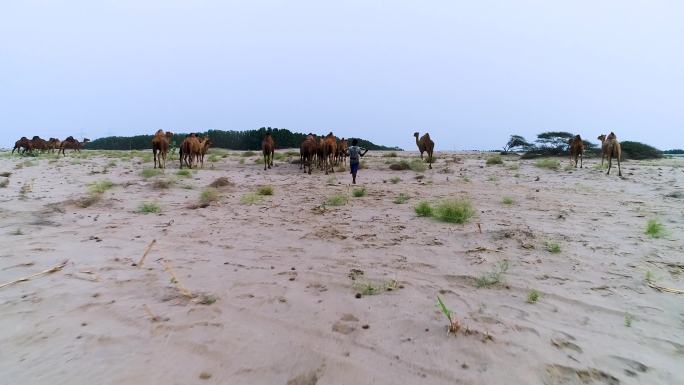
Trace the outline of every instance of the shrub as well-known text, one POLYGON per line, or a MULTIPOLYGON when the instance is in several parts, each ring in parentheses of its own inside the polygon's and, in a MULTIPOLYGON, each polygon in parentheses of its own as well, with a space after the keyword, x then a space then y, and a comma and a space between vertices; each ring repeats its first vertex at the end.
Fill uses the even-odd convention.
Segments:
POLYGON ((113 182, 109 180, 103 180, 101 181, 95 182, 91 184, 90 183, 89 189, 92 193, 101 194, 110 189, 114 186, 113 182))
POLYGON ((200 205, 205 207, 212 203, 213 202, 217 201, 219 197, 219 194, 217 189, 212 187, 208 187, 201 192, 199 200, 200 201, 200 205))
POLYGON ((417 172, 423 172, 428 169, 424 162, 419 159, 414 159, 409 163, 409 167, 412 171, 417 172))
POLYGON ((486 275, 481 276, 476 279, 476 287, 481 288, 490 286, 498 284, 503 281, 503 275, 507 272, 509 265, 508 260, 503 259, 497 266, 497 269, 486 275))
POLYGON ((101 195, 99 194, 92 194, 92 193, 75 200, 74 203, 77 206, 82 208, 86 208, 91 206, 96 203, 101 199, 101 195))
POLYGON ((462 224, 468 221, 474 216, 475 212, 470 202, 465 199, 451 199, 449 200, 444 200, 437 205, 435 209, 435 216, 440 220, 445 222, 462 224))
POLYGON ((654 219, 652 219, 647 222, 647 224, 645 232, 649 237, 654 238, 659 238, 663 237, 664 233, 664 226, 658 221, 654 219))
POLYGON ((396 184, 400 182, 401 181, 403 180, 399 177, 394 177, 390 179, 390 181, 392 184, 396 184))
POLYGON ((510 205, 514 203, 514 199, 510 197, 506 196, 507 197, 503 197, 502 202, 503 204, 510 205))
POLYGON ((235 184, 228 179, 229 178, 223 177, 219 177, 211 183, 210 182, 209 187, 217 188, 220 187, 228 186, 232 186, 235 184))
POLYGON ((208 161, 212 163, 218 162, 221 159, 219 155, 215 154, 210 154, 208 158, 208 161))
POLYGON ((169 179, 157 179, 152 183, 152 187, 155 189, 166 189, 170 188, 173 184, 175 180, 169 179))
POLYGON ((538 300, 540 296, 540 294, 537 290, 533 289, 532 289, 528 292, 527 301, 525 302, 532 304, 536 303, 538 300))
POLYGON ((632 159, 636 160, 649 159, 653 159, 662 158, 663 156, 661 151, 653 147, 639 142, 629 141, 625 141, 620 143, 622 152, 622 157, 625 159, 632 159))
POLYGON ((403 193, 400 193, 394 200, 393 202, 396 204, 403 204, 407 202, 410 198, 407 194, 403 193))
POLYGON ((348 200, 348 197, 344 195, 338 194, 328 198, 325 203, 326 205, 331 206, 341 206, 346 204, 348 200))
POLYGON ((159 213, 161 212, 161 208, 159 204, 155 202, 142 202, 138 207, 137 212, 140 213, 144 214, 155 213, 159 213))
POLYGON ((422 201, 418 203, 418 205, 414 208, 416 214, 420 217, 428 217, 432 216, 433 212, 432 206, 431 206, 429 202, 425 201, 422 201))
POLYGON ((366 189, 362 187, 363 188, 358 188, 353 190, 351 194, 355 197, 362 197, 366 195, 366 189))
POLYGON ((401 160, 401 161, 394 163, 390 164, 389 168, 392 170, 398 171, 405 170, 409 169, 410 167, 409 163, 405 160, 401 160))
POLYGON ((545 158, 538 160, 535 164, 535 166, 541 168, 554 169, 558 169, 560 166, 560 162, 555 159, 545 158))
POLYGON ((548 242, 546 245, 547 252, 548 251, 552 253, 558 253, 562 250, 561 249, 560 245, 556 243, 548 242))
POLYGON ((503 164, 503 161, 500 155, 496 155, 489 157, 486 161, 486 165, 492 165, 503 164))
POLYGON ((264 186, 260 186, 258 189, 257 193, 260 195, 265 196, 269 196, 274 194, 274 189, 272 186, 268 185, 264 186))
POLYGON ((262 196, 255 193, 250 193, 243 195, 240 201, 240 203, 246 205, 250 205, 259 203, 263 200, 262 196))
POLYGON ((156 168, 151 169, 147 168, 142 170, 141 175, 142 177, 147 178, 153 177, 162 174, 162 170, 160 169, 154 169, 156 168))

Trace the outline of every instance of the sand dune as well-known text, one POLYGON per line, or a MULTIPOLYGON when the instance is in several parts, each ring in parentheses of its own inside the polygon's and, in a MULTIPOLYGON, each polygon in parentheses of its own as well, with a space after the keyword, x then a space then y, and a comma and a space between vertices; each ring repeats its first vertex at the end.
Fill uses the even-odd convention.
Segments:
MULTIPOLYGON (((255 162, 259 155, 244 157, 241 153, 212 150, 216 156, 201 170, 178 176, 176 159, 161 176, 142 177, 141 170, 152 166, 149 153, 83 152, 82 157, 38 158, 0 157, 0 171, 11 172, 7 187, 0 188, 0 284, 38 272, 69 259, 63 270, 0 289, 0 383, 15 384, 571 384, 684 384, 684 295, 659 291, 647 286, 647 278, 661 286, 684 289, 684 158, 622 162, 625 179, 605 175, 595 166, 600 159, 585 159, 585 169, 567 169, 567 157, 557 170, 535 167, 535 161, 504 156, 504 165, 485 166, 486 153, 440 153, 432 171, 391 171, 387 164, 396 160, 370 151, 358 178, 367 195, 354 198, 349 173, 303 175, 284 150, 268 172, 255 162), (419 201, 437 202, 446 198, 469 198, 478 214, 462 226, 416 216, 413 209, 419 201), (233 184, 217 188, 219 197, 206 207, 198 207, 203 189, 219 177, 227 177, 233 184), (455 335, 446 333, 447 321, 437 306, 438 294, 464 327, 455 335), (646 222, 656 218, 664 227, 664 237, 654 238, 645 235, 646 222), (106 179, 115 185, 98 195, 88 185, 106 179), (160 213, 139 213, 142 202, 158 203, 160 213), (324 203, 335 194, 348 197, 347 203, 337 207, 324 203), (262 185, 274 186, 272 197, 255 194, 262 185), (136 266, 151 241, 156 240, 142 266, 136 266), (532 289, 540 294, 536 303, 527 303, 532 289), (97 197, 88 208, 81 201, 91 194, 97 197), (394 203, 400 193, 409 197, 405 203, 394 203), (498 270, 498 283, 486 281, 498 270)), ((416 152, 402 152, 398 158, 416 158, 416 152)))

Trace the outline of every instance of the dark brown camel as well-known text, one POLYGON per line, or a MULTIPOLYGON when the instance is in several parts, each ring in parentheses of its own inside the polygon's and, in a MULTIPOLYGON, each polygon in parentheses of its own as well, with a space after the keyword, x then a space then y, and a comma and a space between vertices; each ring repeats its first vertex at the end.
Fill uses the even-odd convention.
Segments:
POLYGON ((41 150, 39 151, 44 152, 49 149, 48 142, 38 136, 34 136, 31 140, 31 144, 32 150, 41 150))
POLYGON ((48 144, 49 150, 52 154, 53 153, 60 148, 61 142, 58 138, 52 138, 52 137, 48 140, 48 144))
POLYGON ((15 142, 15 145, 11 153, 12 155, 16 149, 19 154, 23 154, 27 151, 31 151, 32 150, 31 143, 29 139, 25 137, 21 137, 18 141, 15 142))
POLYGON ((345 164, 349 146, 348 141, 344 138, 343 138, 339 141, 338 145, 337 154, 337 163, 340 164, 345 164))
POLYGON ((169 132, 165 132, 161 129, 156 132, 154 137, 151 142, 152 146, 154 161, 154 168, 158 167, 164 169, 166 165, 167 154, 169 149, 170 143, 173 138, 173 133, 169 132))
POLYGON ((576 136, 568 141, 569 145, 570 155, 571 162, 574 160, 574 165, 577 169, 578 157, 580 162, 580 168, 583 168, 583 154, 585 149, 583 140, 582 140, 580 135, 576 135, 576 136))
POLYGON ((312 170, 312 165, 314 156, 317 152, 317 139, 313 134, 309 134, 301 144, 300 147, 300 166, 303 167, 305 174, 307 172, 306 168, 309 168, 308 174, 311 174, 312 170))
POLYGON ((335 157, 337 153, 337 139, 331 131, 324 139, 323 148, 323 164, 326 176, 328 173, 328 169, 330 169, 330 172, 334 172, 334 165, 335 157))
POLYGON ((275 143, 270 132, 267 132, 262 141, 262 151, 264 158, 264 170, 269 169, 273 166, 274 153, 275 149, 275 143))
POLYGON ((414 136, 416 139, 416 143, 420 152, 421 160, 423 159, 423 153, 427 151, 428 157, 429 168, 432 169, 431 162, 432 164, 433 158, 434 142, 430 138, 429 133, 425 133, 419 140, 419 133, 415 131, 414 136))
POLYGON ((621 155, 621 146, 614 133, 610 131, 610 133, 606 138, 606 135, 601 135, 597 138, 602 142, 602 160, 601 164, 603 167, 603 161, 605 157, 608 157, 608 169, 606 175, 610 175, 609 174, 612 164, 612 156, 616 157, 618 164, 618 174, 620 177, 622 176, 621 171, 620 161, 621 155))
POLYGON ((61 142, 59 151, 58 152, 58 156, 61 152, 65 157, 65 150, 67 149, 71 149, 77 152, 80 152, 81 148, 87 143, 91 141, 87 138, 80 142, 71 136, 70 136, 61 142))

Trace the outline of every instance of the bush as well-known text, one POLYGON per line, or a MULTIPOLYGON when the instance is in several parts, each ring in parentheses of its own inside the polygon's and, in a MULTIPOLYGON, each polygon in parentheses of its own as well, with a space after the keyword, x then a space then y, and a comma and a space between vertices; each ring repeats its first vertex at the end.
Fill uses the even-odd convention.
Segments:
POLYGON ((151 213, 159 213, 161 212, 161 208, 159 204, 154 202, 144 202, 139 205, 137 212, 140 213, 146 214, 151 213))
POLYGON ((216 188, 210 187, 205 189, 201 192, 199 200, 201 206, 207 206, 213 202, 217 201, 219 196, 218 191, 216 188))
POLYGON ((183 177, 188 177, 191 175, 191 171, 187 169, 181 169, 176 172, 177 177, 178 176, 183 177))
POLYGON ((348 197, 344 195, 338 194, 331 197, 326 200, 325 204, 331 206, 341 206, 346 204, 348 200, 348 197))
POLYGON ((661 151, 653 147, 639 142, 629 141, 625 141, 620 143, 622 151, 622 157, 625 159, 632 159, 636 160, 649 159, 653 159, 662 158, 663 156, 661 151))
POLYGON ((355 197, 362 197, 366 195, 366 189, 362 187, 363 188, 358 188, 353 190, 352 195, 355 197))
POLYGON ((114 186, 114 183, 109 180, 103 180, 101 181, 92 183, 89 187, 89 189, 92 193, 101 194, 103 193, 114 186))
POLYGON ((502 202, 503 204, 510 205, 514 203, 514 199, 510 197, 506 196, 507 197, 503 197, 502 202))
POLYGON ((255 193, 248 193, 241 197, 240 203, 246 205, 250 205, 259 203, 263 200, 262 196, 255 193))
POLYGON ((272 186, 268 185, 264 186, 260 186, 258 189, 257 193, 262 196, 269 196, 274 194, 274 189, 272 186))
POLYGON ((392 170, 398 171, 405 170, 409 169, 410 167, 408 162, 404 160, 401 160, 401 161, 394 163, 393 163, 388 167, 392 170))
POLYGON ((142 177, 147 178, 153 177, 161 174, 163 170, 159 169, 154 169, 156 168, 151 169, 147 168, 142 170, 141 175, 142 177))
POLYGON ((474 216, 475 212, 470 202, 465 199, 452 199, 443 201, 436 206, 435 211, 435 216, 440 220, 445 222, 462 224, 468 221, 474 216))
POLYGON ((503 164, 503 161, 500 155, 496 155, 489 157, 486 161, 486 165, 492 165, 503 164))
POLYGON ((424 162, 419 159, 414 159, 409 163, 409 167, 412 171, 417 172, 423 172, 427 170, 427 167, 424 162))
POLYGON ((664 234, 664 226, 658 221, 654 219, 652 219, 647 222, 647 224, 645 232, 649 237, 654 238, 661 238, 664 234))
POLYGON ((390 179, 390 181, 392 184, 396 184, 400 182, 401 181, 403 180, 399 177, 394 177, 390 179))
POLYGON ((410 198, 407 194, 403 193, 401 193, 394 199, 393 203, 398 204, 402 204, 406 203, 409 199, 410 198))
POLYGON ((560 166, 560 162, 556 159, 544 158, 546 159, 541 159, 536 162, 534 166, 541 168, 554 169, 554 170, 559 168, 560 166))
POLYGON ((420 217, 428 217, 432 216, 433 212, 433 210, 429 202, 425 201, 421 201, 414 209, 416 214, 420 217))

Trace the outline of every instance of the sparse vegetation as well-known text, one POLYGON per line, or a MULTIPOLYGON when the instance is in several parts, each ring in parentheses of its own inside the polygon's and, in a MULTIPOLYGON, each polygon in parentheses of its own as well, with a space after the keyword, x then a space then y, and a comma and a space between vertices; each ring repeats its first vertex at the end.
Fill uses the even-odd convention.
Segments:
POLYGON ((398 204, 403 204, 407 202, 410 198, 407 194, 403 193, 401 193, 394 199, 393 203, 398 204))
POLYGON ((634 319, 633 315, 626 313, 624 317, 624 325, 627 327, 631 327, 634 319))
POLYGON ((434 214, 436 218, 444 222, 463 224, 469 220, 474 216, 475 212, 469 200, 463 199, 449 199, 441 202, 435 207, 434 214))
POLYGON ((532 289, 528 291, 527 300, 526 302, 530 304, 533 304, 537 302, 540 297, 540 293, 536 290, 534 289, 532 289))
POLYGON ((227 186, 232 186, 235 184, 229 179, 225 177, 219 177, 209 184, 209 187, 217 188, 227 186))
POLYGON ((6 178, 1 181, 0 182, 0 188, 6 188, 9 184, 10 180, 6 178))
POLYGON ((405 160, 402 160, 398 162, 391 163, 389 167, 391 170, 400 171, 409 169, 410 167, 409 163, 405 160))
POLYGON ((167 189, 171 187, 175 182, 173 179, 169 179, 160 178, 156 179, 155 179, 151 186, 155 189, 167 189))
POLYGON ((115 185, 112 181, 106 179, 90 184, 89 188, 90 192, 97 194, 101 194, 110 189, 115 185))
POLYGON ((513 198, 508 196, 504 196, 502 199, 502 203, 507 205, 511 205, 515 203, 515 202, 513 198))
POLYGON ((348 201, 348 197, 345 195, 339 194, 337 194, 330 197, 326 200, 325 204, 329 206, 340 206, 345 205, 348 201))
POLYGON ((145 214, 154 213, 158 213, 162 212, 161 207, 158 203, 154 202, 142 202, 138 207, 137 212, 140 213, 145 214))
POLYGON ((647 224, 645 232, 649 237, 654 238, 660 238, 664 236, 664 227, 659 221, 655 219, 652 219, 647 222, 647 224))
POLYGON ((374 282, 368 281, 358 282, 358 281, 353 284, 353 287, 358 294, 365 296, 371 295, 378 294, 384 291, 392 291, 398 287, 398 282, 394 280, 390 280, 385 282, 374 282))
POLYGON ((263 196, 259 195, 255 193, 247 193, 241 197, 240 203, 244 205, 251 205, 259 203, 263 200, 263 196))
POLYGON ((560 244, 552 242, 547 242, 546 245, 547 252, 548 251, 552 253, 559 253, 561 250, 560 244))
POLYGON ((11 235, 17 236, 24 235, 23 231, 19 228, 17 228, 17 229, 9 233, 11 235))
POLYGON ((199 200, 201 206, 205 207, 218 200, 219 196, 218 190, 216 188, 212 187, 208 187, 201 192, 199 200))
POLYGON ((141 171, 141 176, 144 178, 150 178, 162 174, 162 170, 153 168, 152 169, 146 168, 141 171))
POLYGON ((432 216, 433 212, 432 206, 431 206, 429 202, 425 201, 422 201, 418 203, 418 205, 414 208, 416 214, 420 217, 428 217, 432 216))
POLYGON ((259 186, 257 193, 260 195, 265 196, 270 196, 274 194, 274 188, 271 186, 269 185, 259 186))
POLYGON ((504 164, 503 163, 503 161, 500 155, 494 155, 487 158, 486 163, 487 166, 504 164))
POLYGON ((397 153, 393 151, 389 152, 387 152, 382 155, 382 157, 388 158, 392 158, 397 157, 397 153))
POLYGON ((545 158, 537 161, 536 160, 535 166, 541 168, 553 169, 555 170, 559 168, 560 167, 560 163, 557 159, 545 158))
POLYGON ((191 171, 188 169, 179 169, 175 174, 180 177, 190 177, 191 175, 191 171))
POLYGON ((427 167, 424 162, 419 159, 414 159, 409 163, 409 167, 412 171, 417 172, 423 172, 427 170, 427 167))
POLYGON ((355 197, 364 197, 366 194, 367 193, 365 188, 363 187, 359 188, 357 188, 352 191, 352 195, 355 197))
POLYGON ((486 275, 481 276, 476 279, 476 287, 480 288, 492 286, 503 282, 503 276, 507 271, 509 267, 508 260, 505 259, 497 264, 496 270, 486 275))
POLYGON ((437 295, 438 305, 440 309, 447 319, 449 323, 447 329, 449 333, 457 333, 461 327, 460 322, 452 316, 452 312, 447 307, 444 303, 439 296, 437 295))
POLYGON ((209 162, 214 163, 218 162, 221 158, 218 154, 210 154, 207 159, 208 159, 209 162))
POLYGON ((80 198, 75 200, 74 203, 77 206, 83 208, 87 208, 98 202, 101 198, 101 194, 91 193, 80 198))
POLYGON ((242 153, 242 157, 251 157, 257 154, 253 151, 246 151, 242 153))
POLYGON ((392 177, 390 180, 391 183, 393 184, 397 184, 403 180, 399 177, 392 177))
POLYGON ((498 180, 498 178, 494 175, 489 175, 487 179, 489 181, 494 182, 498 180))

